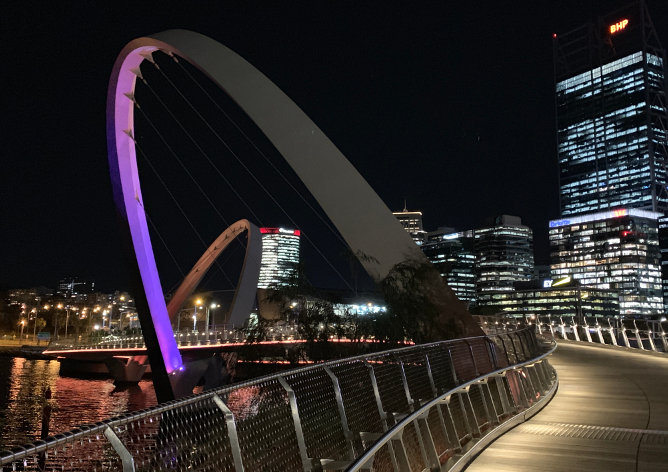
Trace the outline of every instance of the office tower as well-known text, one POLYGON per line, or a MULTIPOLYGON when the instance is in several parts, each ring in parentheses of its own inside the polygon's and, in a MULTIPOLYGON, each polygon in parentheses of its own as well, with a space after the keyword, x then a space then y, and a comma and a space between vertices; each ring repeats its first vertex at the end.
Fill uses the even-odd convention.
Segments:
POLYGON ((460 300, 464 302, 472 302, 475 298, 476 281, 475 274, 475 260, 473 238, 459 237, 459 234, 450 232, 450 234, 438 234, 438 240, 426 242, 420 247, 428 258, 460 300))
POLYGON ((422 217, 422 213, 418 211, 408 211, 405 204, 403 211, 399 212, 393 212, 393 213, 405 229, 411 236, 416 243, 416 244, 420 245, 426 240, 426 233, 423 228, 422 217))
POLYGON ((659 248, 658 220, 662 213, 630 208, 564 218, 551 221, 549 233, 552 260, 551 271, 553 279, 572 276, 581 287, 616 290, 619 294, 619 307, 621 315, 652 315, 663 311, 661 268, 661 256, 659 248))
POLYGON ((76 277, 72 278, 64 278, 59 281, 58 289, 56 291, 56 296, 65 299, 89 294, 94 291, 94 281, 89 279, 76 277))
POLYGON ((588 317, 615 316, 619 315, 619 300, 617 291, 590 287, 579 287, 574 279, 568 278, 556 286, 557 280, 546 279, 514 283, 514 291, 494 292, 486 305, 496 308, 496 312, 530 320, 546 315, 557 316, 579 316, 588 317))
POLYGON ((484 305, 491 299, 487 293, 494 291, 514 291, 513 283, 517 281, 531 281, 534 268, 533 233, 531 229, 523 225, 519 217, 504 215, 497 218, 494 226, 474 230, 477 284, 476 290, 478 303, 484 305))
POLYGON ((640 0, 566 34, 554 36, 554 66, 555 72, 561 216, 565 217, 617 208, 636 208, 665 212, 668 208, 667 176, 668 150, 668 112, 666 106, 666 58, 647 11, 644 1, 640 0))
POLYGON ((260 272, 258 284, 258 288, 265 289, 276 284, 280 284, 289 273, 296 268, 299 263, 300 230, 289 230, 281 228, 260 228, 262 239, 262 255, 260 272))

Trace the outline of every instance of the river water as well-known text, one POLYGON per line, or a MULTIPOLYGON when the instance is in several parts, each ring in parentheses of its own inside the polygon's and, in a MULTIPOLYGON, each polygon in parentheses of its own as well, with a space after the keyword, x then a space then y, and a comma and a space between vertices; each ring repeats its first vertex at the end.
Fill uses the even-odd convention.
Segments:
POLYGON ((46 403, 43 394, 48 386, 52 392, 52 399, 48 401, 53 406, 49 432, 54 434, 69 430, 81 425, 93 423, 125 412, 143 409, 158 404, 151 380, 142 380, 138 385, 116 389, 112 379, 95 378, 91 379, 80 379, 59 376, 59 365, 57 361, 36 360, 0 357, 0 451, 38 440, 41 430, 41 416, 43 407, 46 403))

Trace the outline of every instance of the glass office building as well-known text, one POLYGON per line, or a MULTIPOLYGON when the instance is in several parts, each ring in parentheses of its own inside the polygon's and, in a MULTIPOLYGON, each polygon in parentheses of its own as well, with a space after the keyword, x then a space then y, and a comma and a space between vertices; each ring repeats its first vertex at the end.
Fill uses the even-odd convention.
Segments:
POLYGON ((667 174, 668 150, 668 113, 666 107, 666 58, 643 1, 639 1, 564 35, 555 35, 554 48, 561 216, 568 216, 622 207, 662 211, 668 210, 667 174))
POLYGON ((585 287, 580 287, 575 280, 556 286, 552 286, 554 281, 550 279, 515 283, 515 290, 511 292, 489 292, 483 295, 487 298, 485 305, 497 308, 497 313, 501 313, 511 316, 531 319, 540 316, 581 316, 590 317, 613 316, 619 315, 619 300, 617 291, 585 287))
POLYGON ((271 286, 279 283, 292 271, 296 268, 299 263, 300 245, 300 230, 289 230, 281 228, 260 228, 262 239, 262 254, 258 288, 265 289, 271 286))
POLYGON ((457 233, 453 233, 439 240, 424 243, 421 248, 430 261, 439 272, 461 301, 468 303, 475 299, 476 284, 475 269, 475 258, 473 244, 473 238, 459 237, 457 233))
POLYGON ((659 248, 658 223, 661 213, 631 208, 565 218, 550 221, 551 275, 555 279, 571 276, 583 287, 617 291, 619 295, 619 307, 621 315, 651 315, 663 312, 661 268, 661 256, 659 248))
POLYGON ((477 280, 476 284, 477 300, 480 304, 484 304, 485 297, 481 297, 484 292, 495 291, 514 291, 514 281, 529 281, 533 278, 534 263, 533 240, 533 232, 529 227, 522 225, 520 217, 502 215, 496 219, 494 226, 474 230, 477 280))

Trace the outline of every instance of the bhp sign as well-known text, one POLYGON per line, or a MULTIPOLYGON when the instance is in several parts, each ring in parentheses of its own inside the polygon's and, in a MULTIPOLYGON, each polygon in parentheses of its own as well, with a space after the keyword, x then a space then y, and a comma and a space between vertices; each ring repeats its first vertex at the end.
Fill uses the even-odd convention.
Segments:
POLYGON ((629 20, 628 19, 624 19, 619 22, 612 25, 610 25, 609 30, 611 34, 617 33, 618 32, 626 28, 629 22, 629 20))

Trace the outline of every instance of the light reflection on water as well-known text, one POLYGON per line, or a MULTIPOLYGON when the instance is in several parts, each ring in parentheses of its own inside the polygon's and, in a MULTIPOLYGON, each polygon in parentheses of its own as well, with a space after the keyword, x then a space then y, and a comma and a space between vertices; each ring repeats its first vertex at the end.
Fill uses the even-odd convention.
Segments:
POLYGON ((49 432, 54 434, 72 429, 80 425, 92 423, 129 411, 144 409, 157 404, 152 382, 148 380, 142 380, 138 385, 124 388, 115 388, 112 379, 78 379, 59 376, 59 365, 58 361, 31 360, 20 358, 0 358, 0 450, 22 445, 38 439, 41 431, 41 414, 44 403, 43 394, 47 387, 51 387, 52 395, 51 405, 53 409, 49 432))

